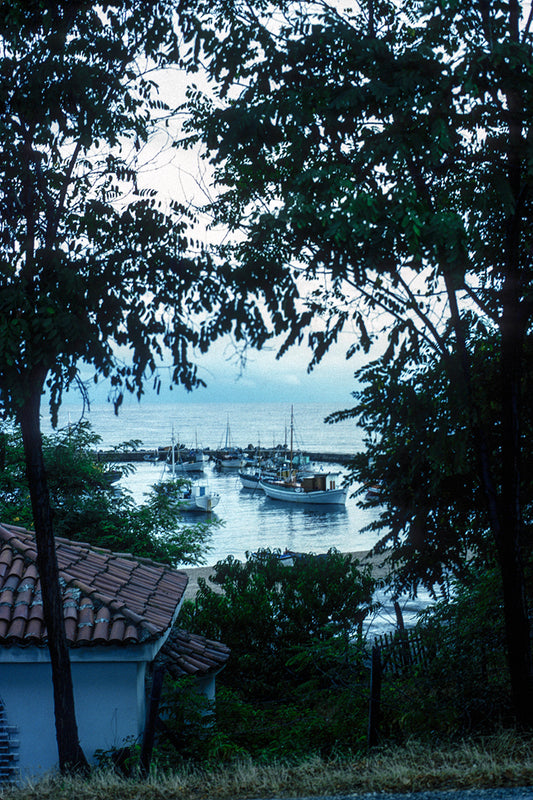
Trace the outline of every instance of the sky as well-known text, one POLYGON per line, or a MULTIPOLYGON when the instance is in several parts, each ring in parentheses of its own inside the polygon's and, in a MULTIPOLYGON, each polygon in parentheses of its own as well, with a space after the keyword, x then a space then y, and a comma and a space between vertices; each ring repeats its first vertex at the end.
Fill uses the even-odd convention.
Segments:
MULTIPOLYGON (((351 404, 353 392, 357 385, 353 374, 367 356, 345 360, 345 348, 342 344, 325 356, 323 360, 311 373, 306 372, 311 356, 310 350, 305 346, 295 347, 280 360, 276 360, 274 347, 260 352, 250 350, 243 370, 237 362, 229 345, 221 342, 214 344, 209 352, 198 359, 198 375, 208 385, 189 392, 179 386, 170 387, 170 368, 163 366, 157 372, 161 380, 160 399, 192 403, 218 402, 223 403, 246 402, 280 402, 284 403, 317 402, 338 404, 340 408, 351 404)), ((93 374, 82 368, 82 378, 89 383, 89 395, 92 403, 107 402, 109 384, 101 381, 95 386, 91 380, 93 374)), ((147 380, 145 385, 146 399, 155 399, 156 395, 152 388, 153 380, 147 380)))
MULTIPOLYGON (((164 398, 190 402, 286 402, 309 401, 339 403, 340 407, 351 402, 351 393, 355 390, 354 372, 362 363, 361 359, 346 360, 345 353, 353 343, 352 334, 341 334, 339 343, 310 374, 307 370, 312 354, 307 346, 295 346, 280 360, 275 359, 275 345, 265 347, 261 352, 250 350, 243 372, 235 359, 229 340, 215 343, 207 354, 200 356, 197 363, 199 375, 208 385, 189 394, 181 387, 168 390, 170 369, 161 368, 161 393, 164 398)), ((197 207, 213 199, 214 190, 210 187, 210 167, 200 156, 198 150, 181 151, 172 146, 173 136, 178 136, 180 117, 174 123, 161 125, 158 132, 135 156, 138 164, 138 181, 140 187, 155 188, 163 205, 174 200, 197 207)), ((181 70, 173 69, 159 75, 160 96, 173 108, 185 101, 187 83, 193 80, 181 70)), ((223 230, 209 230, 207 220, 200 225, 197 238, 204 243, 220 243, 226 235, 223 230)), ((104 386, 92 390, 95 400, 105 398, 108 389, 104 386)), ((204 89, 199 76, 195 74, 194 81, 204 89)), ((151 384, 148 380, 146 387, 149 396, 151 384)))

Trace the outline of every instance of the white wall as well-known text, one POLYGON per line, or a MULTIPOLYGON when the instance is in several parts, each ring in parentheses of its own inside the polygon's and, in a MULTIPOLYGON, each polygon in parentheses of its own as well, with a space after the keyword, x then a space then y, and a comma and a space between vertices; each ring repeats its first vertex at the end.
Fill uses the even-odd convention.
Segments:
MULTIPOLYGON (((142 731, 145 717, 144 698, 145 661, 116 661, 94 662, 86 660, 72 663, 72 671, 78 727, 81 745, 88 759, 93 760, 95 750, 121 746, 128 737, 138 737, 142 731)), ((0 661, 0 696, 3 700, 8 724, 18 727, 19 753, 19 770, 21 778, 37 776, 57 768, 57 751, 53 705, 53 695, 50 663, 46 661, 34 663, 17 660, 13 662, 0 661)))

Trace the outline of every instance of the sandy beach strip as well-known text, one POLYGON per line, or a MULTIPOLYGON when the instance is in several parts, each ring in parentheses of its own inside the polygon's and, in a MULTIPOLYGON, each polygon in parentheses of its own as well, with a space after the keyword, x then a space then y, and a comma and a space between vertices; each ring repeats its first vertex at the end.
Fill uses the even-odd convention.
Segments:
MULTIPOLYGON (((203 566, 201 567, 186 567, 181 570, 188 575, 189 581, 184 596, 184 600, 193 600, 198 590, 198 579, 203 577, 214 590, 218 589, 217 585, 209 581, 210 574, 213 574, 214 566, 203 566)), ((384 577, 385 569, 382 565, 386 555, 373 556, 369 556, 368 551, 355 551, 351 553, 351 556, 360 561, 362 565, 371 564, 373 568, 373 573, 376 578, 384 577)))

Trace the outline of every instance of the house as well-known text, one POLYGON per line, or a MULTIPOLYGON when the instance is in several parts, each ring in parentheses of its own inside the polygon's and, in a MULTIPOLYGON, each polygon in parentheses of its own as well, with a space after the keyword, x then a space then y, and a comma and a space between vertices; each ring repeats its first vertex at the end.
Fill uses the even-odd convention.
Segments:
MULTIPOLYGON (((183 631, 172 631, 188 580, 187 574, 148 560, 117 553, 56 537, 56 543, 66 634, 69 647, 80 743, 87 757, 93 759, 95 751, 123 746, 126 740, 136 739, 142 734, 146 716, 146 678, 152 664, 168 640, 168 646, 159 656, 174 675, 193 675, 200 681, 202 690, 210 697, 214 697, 214 677, 228 659, 229 649, 223 645, 183 631)), ((0 781, 39 776, 56 768, 57 762, 51 669, 44 621, 34 533, 21 528, 0 524, 0 781)))

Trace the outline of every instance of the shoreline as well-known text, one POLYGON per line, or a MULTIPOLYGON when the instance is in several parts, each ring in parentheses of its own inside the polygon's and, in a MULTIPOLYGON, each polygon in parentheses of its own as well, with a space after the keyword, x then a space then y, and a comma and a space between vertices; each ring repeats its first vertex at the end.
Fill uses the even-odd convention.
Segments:
MULTIPOLYGON (((189 580, 183 596, 183 600, 193 600, 198 590, 198 578, 204 578, 215 591, 218 587, 209 581, 209 577, 214 568, 214 564, 210 566, 204 566, 179 568, 179 571, 187 574, 189 580)), ((383 564, 386 554, 382 554, 377 556, 370 556, 368 551, 353 551, 348 554, 364 564, 371 564, 373 569, 374 577, 381 578, 386 574, 386 570, 383 564)))

